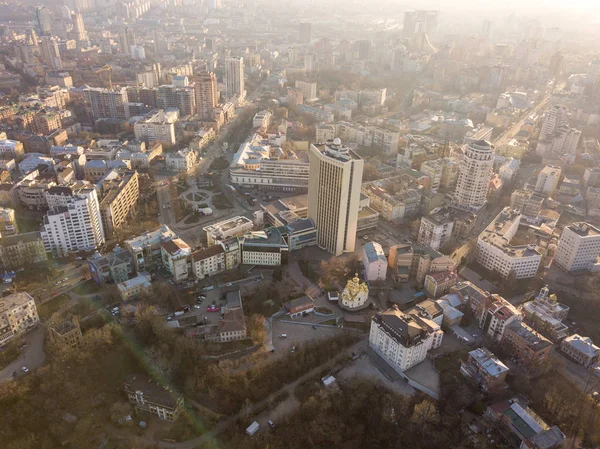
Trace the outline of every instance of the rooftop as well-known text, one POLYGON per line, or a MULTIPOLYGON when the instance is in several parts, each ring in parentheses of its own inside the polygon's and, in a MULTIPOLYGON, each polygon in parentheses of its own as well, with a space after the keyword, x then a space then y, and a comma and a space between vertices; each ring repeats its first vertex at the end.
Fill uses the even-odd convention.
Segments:
POLYGON ((125 241, 125 245, 128 246, 134 250, 140 250, 146 247, 160 244, 162 242, 169 239, 176 238, 176 234, 166 225, 162 225, 158 230, 152 232, 148 232, 141 235, 125 241))
POLYGON ((537 249, 537 245, 520 245, 514 246, 509 244, 514 234, 515 225, 518 227, 522 215, 506 206, 479 236, 478 241, 494 246, 500 249, 505 253, 512 257, 524 257, 541 256, 537 249))
POLYGON ((145 397, 146 401, 150 401, 168 407, 174 408, 182 397, 181 393, 176 393, 163 386, 156 383, 147 375, 138 374, 128 376, 124 383, 125 392, 140 393, 145 397))
POLYGON ((384 253, 383 249, 379 243, 375 242, 369 242, 364 245, 363 249, 367 257, 369 264, 377 261, 382 261, 387 263, 384 253))
POLYGON ((496 377, 500 375, 509 371, 508 367, 503 363, 490 351, 486 348, 479 348, 469 352, 469 355, 478 366, 489 375, 496 377))
POLYGON ((32 297, 28 293, 24 292, 16 292, 18 293, 13 293, 0 299, 0 315, 16 307, 22 306, 30 301, 34 301, 32 297))
POLYGON ((423 340, 426 336, 426 330, 410 315, 402 312, 396 308, 377 314, 373 317, 373 322, 382 327, 387 334, 405 347, 413 346, 423 340))
POLYGON ((585 222, 576 222, 578 223, 573 223, 567 226, 568 229, 577 234, 581 237, 589 237, 596 236, 600 235, 600 230, 594 226, 585 222))
POLYGON ((535 351, 539 351, 553 344, 546 338, 521 321, 514 321, 506 327, 516 334, 523 340, 524 340, 527 346, 535 351))
POLYGON ((312 147, 321 153, 325 156, 343 163, 349 162, 353 160, 363 160, 360 156, 348 147, 344 147, 340 139, 338 137, 331 142, 323 144, 312 145, 312 147))
POLYGON ((578 351, 584 354, 588 357, 592 358, 600 354, 600 347, 596 346, 593 342, 590 337, 584 337, 577 334, 574 334, 570 336, 565 338, 563 342, 569 345, 578 351))

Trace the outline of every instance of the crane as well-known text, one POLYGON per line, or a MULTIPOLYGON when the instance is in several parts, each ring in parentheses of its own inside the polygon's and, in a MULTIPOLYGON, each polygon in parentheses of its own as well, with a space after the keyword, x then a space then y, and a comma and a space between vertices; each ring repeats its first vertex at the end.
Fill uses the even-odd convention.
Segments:
POLYGON ((112 66, 111 66, 107 64, 93 73, 98 74, 106 72, 108 73, 108 87, 111 91, 113 89, 112 82, 112 66))

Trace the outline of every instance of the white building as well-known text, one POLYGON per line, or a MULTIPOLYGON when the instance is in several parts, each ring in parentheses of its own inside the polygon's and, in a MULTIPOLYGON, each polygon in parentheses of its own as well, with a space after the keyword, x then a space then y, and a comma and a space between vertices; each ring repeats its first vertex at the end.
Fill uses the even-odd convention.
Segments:
POLYGON ((457 206, 464 209, 473 210, 479 210, 486 204, 489 185, 492 175, 492 171, 494 160, 493 147, 488 141, 480 140, 481 141, 472 142, 464 146, 462 159, 460 163, 459 172, 455 193, 454 200, 457 206))
POLYGON ((336 126, 331 124, 319 124, 316 128, 316 132, 315 143, 324 143, 330 140, 333 140, 336 136, 336 126))
POLYGON ((582 365, 586 367, 589 367, 600 359, 600 347, 596 346, 589 337, 583 337, 577 334, 572 335, 567 337, 561 342, 561 351, 570 358, 582 365))
POLYGON ((171 111, 155 110, 134 123, 134 131, 136 140, 148 142, 160 142, 164 145, 171 146, 176 143, 175 128, 175 123, 178 119, 178 114, 171 111))
POLYGON ((364 165, 364 160, 353 151, 343 146, 339 138, 330 144, 311 145, 309 152, 310 170, 308 201, 308 218, 312 219, 317 229, 317 242, 318 246, 337 256, 345 252, 354 252, 355 245, 361 188, 362 176, 364 165))
POLYGON ((363 264, 365 268, 365 276, 367 281, 382 281, 386 279, 387 269, 388 264, 382 246, 376 242, 369 242, 363 246, 363 264))
POLYGON ((434 349, 440 345, 443 337, 443 332, 435 322, 421 317, 405 314, 396 309, 391 309, 385 312, 376 314, 372 319, 369 340, 370 347, 388 363, 393 369, 401 374, 425 359, 429 350, 434 349))
POLYGON ((248 234, 240 239, 242 250, 242 263, 247 265, 270 266, 277 266, 281 265, 283 253, 287 253, 288 248, 280 232, 277 228, 272 227, 262 231, 256 231, 248 234))
POLYGON ((196 161, 196 153, 187 148, 173 153, 165 153, 165 163, 167 171, 174 172, 185 172, 190 171, 196 161))
POLYGON ((241 236, 253 230, 253 221, 243 216, 237 216, 220 222, 218 222, 203 228, 203 231, 206 232, 207 240, 207 244, 210 246, 231 237, 241 236))
POLYGON ((582 133, 580 130, 563 125, 551 134, 547 136, 543 139, 539 140, 536 149, 536 154, 540 156, 545 156, 553 153, 558 156, 567 155, 575 155, 581 138, 582 133))
POLYGON ((72 252, 93 250, 105 243, 105 235, 102 225, 100 209, 96 189, 87 187, 74 191, 66 187, 54 187, 47 192, 46 197, 50 210, 44 218, 43 228, 41 235, 46 251, 51 252, 58 257, 63 257, 72 252))
POLYGON ((181 238, 175 238, 174 239, 165 241, 161 245, 161 253, 163 265, 173 277, 174 282, 179 282, 188 278, 190 269, 189 264, 189 259, 191 255, 191 249, 181 238))
POLYGON ((418 239, 419 243, 430 247, 437 251, 438 250, 449 242, 451 238, 454 225, 454 221, 447 215, 435 215, 426 215, 422 216, 419 230, 418 239))
POLYGON ((513 271, 517 279, 534 277, 538 270, 542 257, 538 250, 536 245, 528 245, 512 246, 510 242, 518 230, 521 214, 505 207, 478 237, 476 254, 478 262, 487 269, 498 272, 502 277, 507 278, 513 271))
POLYGON ((545 139, 552 134, 559 128, 564 125, 568 124, 569 111, 567 107, 562 105, 554 105, 546 111, 540 131, 539 138, 538 140, 540 141, 545 139))
POLYGON ((271 122, 272 113, 268 110, 264 110, 256 113, 253 119, 253 125, 252 123, 253 128, 261 128, 267 130, 271 122))
POLYGON ((244 59, 241 57, 227 57, 225 60, 225 77, 226 93, 227 97, 235 97, 243 100, 246 95, 244 77, 244 59))
POLYGON ((308 82, 299 80, 295 80, 295 88, 299 89, 302 93, 305 102, 309 102, 313 101, 317 99, 317 82, 308 82))
POLYGON ((594 226, 584 222, 579 222, 565 226, 561 235, 554 258, 554 262, 565 271, 590 270, 596 262, 600 254, 600 230, 594 226))
POLYGON ((560 178, 563 170, 559 167, 550 165, 546 165, 539 174, 536 182, 535 191, 542 193, 546 195, 551 195, 557 189, 560 178))
POLYGON ((192 271, 197 279, 203 279, 208 276, 213 276, 222 272, 226 271, 227 267, 226 264, 225 251, 221 243, 195 252, 191 254, 192 264, 192 271))
POLYGON ((19 292, 0 298, 0 347, 7 343, 10 339, 23 333, 40 322, 34 299, 27 292, 19 292))
POLYGON ((500 166, 498 170, 498 174, 503 183, 508 183, 512 181, 520 167, 520 159, 510 158, 500 166))
POLYGON ((369 288, 365 282, 361 282, 356 274, 354 277, 349 279, 342 293, 339 298, 338 303, 342 308, 350 311, 354 311, 362 309, 368 306, 369 288))

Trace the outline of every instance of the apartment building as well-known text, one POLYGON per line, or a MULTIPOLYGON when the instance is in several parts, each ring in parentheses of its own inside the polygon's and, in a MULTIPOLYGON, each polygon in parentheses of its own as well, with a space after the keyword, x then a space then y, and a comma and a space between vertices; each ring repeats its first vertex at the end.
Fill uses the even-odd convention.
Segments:
POLYGON ((148 142, 159 142, 168 147, 173 146, 176 142, 175 127, 175 123, 178 119, 178 111, 153 110, 145 116, 134 123, 134 131, 136 140, 148 142))
POLYGON ((364 162, 356 153, 343 145, 339 139, 335 139, 332 144, 311 145, 309 152, 310 170, 308 200, 308 218, 312 219, 316 225, 318 246, 337 256, 345 252, 353 252, 355 245, 359 209, 361 186, 364 162))
POLYGON ((130 403, 134 405, 136 409, 148 412, 158 416, 160 419, 175 422, 184 409, 184 398, 182 394, 173 392, 165 387, 155 383, 148 375, 139 374, 129 376, 124 383, 124 391, 127 396, 130 403))
POLYGON ((124 121, 129 119, 130 115, 128 109, 128 96, 127 91, 124 87, 116 90, 111 90, 99 88, 85 88, 83 91, 83 96, 91 116, 94 120, 103 119, 114 119, 124 121))
POLYGON ((424 288, 430 297, 434 298, 438 298, 448 293, 458 280, 458 276, 456 273, 449 271, 441 271, 439 272, 428 273, 425 277, 424 284, 424 288))
POLYGON ((243 57, 226 57, 224 62, 225 66, 225 84, 227 97, 235 97, 243 101, 246 95, 244 76, 244 61, 243 57))
POLYGON ((553 194, 556 190, 558 186, 561 176, 563 170, 559 167, 550 165, 546 165, 541 171, 538 176, 534 190, 545 195, 549 196, 553 194))
POLYGON ((439 347, 443 337, 443 332, 435 322, 424 317, 404 313, 395 308, 375 315, 372 319, 369 340, 370 347, 390 365, 394 370, 400 374, 421 362, 425 359, 429 350, 439 347))
POLYGON ((368 242, 363 247, 363 254, 362 261, 365 268, 365 277, 367 281, 385 281, 387 274, 387 270, 388 264, 382 246, 376 242, 368 242))
POLYGON ((501 343, 512 355, 519 363, 527 367, 534 367, 545 363, 548 359, 553 345, 549 340, 521 321, 514 321, 506 327, 501 343))
POLYGON ((165 163, 167 171, 174 172, 187 172, 192 169, 193 166, 196 161, 196 153, 188 148, 171 153, 165 153, 165 163))
POLYGON ((272 113, 267 110, 263 110, 258 112, 254 115, 252 124, 253 128, 260 128, 266 131, 271 123, 272 113))
POLYGON ((112 251, 102 255, 96 253, 87 260, 89 271, 92 279, 98 284, 111 283, 117 284, 125 281, 131 278, 134 273, 134 269, 132 256, 129 252, 117 245, 112 251))
POLYGON ((586 367, 590 367, 600 359, 600 347, 594 344, 592 340, 588 337, 584 337, 577 334, 572 335, 567 337, 561 342, 560 349, 566 356, 577 363, 586 367))
POLYGON ((460 162, 459 175, 457 181, 454 199, 456 206, 462 209, 469 210, 479 210, 486 204, 490 180, 492 176, 492 172, 494 160, 493 147, 488 141, 480 140, 468 144, 463 147, 463 154, 460 162))
POLYGON ((39 318, 34 299, 27 292, 17 292, 0 298, 0 346, 4 345, 12 338, 24 333, 39 323, 39 318))
POLYGON ((127 220, 135 215, 135 206, 139 198, 139 186, 138 173, 135 171, 123 171, 111 170, 99 183, 102 198, 100 202, 100 210, 105 236, 111 236, 114 231, 123 227, 127 220))
POLYGON ((461 363, 460 371, 464 376, 469 378, 486 393, 494 393, 507 388, 505 381, 509 368, 503 363, 490 351, 486 348, 479 348, 470 352, 467 361, 461 363))
POLYGON ((167 225, 163 225, 155 231, 145 233, 141 235, 125 241, 124 246, 130 253, 132 257, 134 266, 136 272, 148 271, 152 271, 162 266, 162 243, 178 237, 167 225))
POLYGON ((14 159, 19 162, 24 156, 24 152, 25 154, 23 143, 19 141, 7 139, 0 139, 0 159, 14 159))
POLYGON ((561 322, 566 319, 570 310, 568 306, 558 302, 558 297, 554 294, 550 294, 548 287, 543 287, 534 299, 523 304, 520 308, 524 316, 524 320, 534 329, 549 339, 554 342, 564 339, 567 335, 568 327, 561 322))
POLYGON ((589 270, 594 267, 600 254, 600 230, 594 226, 585 222, 578 222, 565 226, 561 235, 553 261, 562 269, 568 272, 582 270, 589 270))
MULTIPOLYGON (((300 80, 295 80, 295 88, 301 91, 303 98, 305 102, 310 102, 315 100, 318 98, 317 89, 317 82, 308 82, 300 80)), ((318 142, 321 143, 323 142, 318 142)))
POLYGON ((16 234, 18 231, 16 219, 14 209, 8 208, 0 208, 0 237, 7 237, 16 234))
POLYGON ((225 250, 221 244, 217 244, 201 250, 196 251, 191 254, 191 258, 192 270, 196 279, 203 279, 208 276, 213 276, 222 272, 226 271, 226 267, 225 250))
POLYGON ((193 77, 195 97, 197 110, 203 121, 204 120, 212 120, 214 115, 213 111, 217 106, 219 93, 217 89, 217 82, 215 74, 211 72, 204 72, 193 77))
POLYGON ((170 240, 164 241, 161 245, 161 250, 163 265, 172 276, 175 282, 181 282, 189 277, 189 259, 191 255, 191 249, 181 238, 175 238, 170 240))
POLYGON ((315 143, 325 143, 337 137, 336 125, 332 124, 319 124, 316 126, 316 130, 315 143))
POLYGON ((75 317, 70 317, 60 322, 48 325, 48 332, 49 338, 55 348, 59 350, 78 349, 83 344, 83 335, 80 328, 78 319, 75 317))
POLYGON ((406 205, 396 197, 388 193, 381 187, 373 183, 364 183, 361 188, 361 193, 367 196, 370 200, 370 206, 375 210, 380 213, 383 218, 388 221, 394 221, 404 218, 406 209, 406 205))
POLYGON ((44 218, 43 228, 41 235, 47 252, 51 252, 58 257, 63 257, 72 252, 93 250, 104 244, 105 238, 96 190, 92 187, 83 187, 74 189, 69 187, 54 187, 49 189, 46 196, 50 209, 44 218))
POLYGON ((423 245, 429 246, 435 250, 438 250, 446 245, 450 242, 454 225, 454 220, 447 214, 442 213, 438 214, 434 214, 422 216, 418 236, 418 242, 423 245))
POLYGON ((478 237, 476 255, 478 262, 487 269, 498 272, 502 277, 507 278, 512 275, 517 279, 530 278, 536 276, 542 257, 536 245, 511 245, 510 242, 516 234, 520 223, 521 215, 506 206, 478 237))
POLYGON ((510 204, 511 209, 520 212, 522 215, 530 217, 537 217, 543 207, 546 198, 542 194, 529 190, 516 189, 511 193, 510 204))
POLYGON ((0 261, 1 265, 4 270, 16 270, 34 264, 41 263, 47 261, 47 256, 43 240, 40 232, 31 232, 29 233, 24 233, 11 236, 3 236, 0 240, 0 261))

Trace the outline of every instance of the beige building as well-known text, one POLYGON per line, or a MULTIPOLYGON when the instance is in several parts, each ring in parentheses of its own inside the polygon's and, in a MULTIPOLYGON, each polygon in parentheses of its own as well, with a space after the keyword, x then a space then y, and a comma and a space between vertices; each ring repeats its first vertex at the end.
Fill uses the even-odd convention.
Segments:
POLYGON ((154 110, 134 124, 134 131, 136 140, 150 142, 159 142, 168 147, 172 146, 176 143, 175 128, 175 123, 179 117, 176 113, 166 112, 163 110, 154 110))
POLYGON ((559 167, 550 165, 546 165, 542 170, 538 176, 534 190, 545 195, 552 195, 557 188, 559 183, 562 172, 562 169, 559 167))
POLYGON ((211 72, 205 72, 194 76, 193 78, 196 103, 196 107, 199 115, 201 116, 202 120, 213 120, 213 110, 217 107, 219 94, 217 88, 217 82, 215 74, 211 72))
POLYGON ((13 270, 25 267, 29 265, 47 261, 47 256, 42 238, 40 232, 32 232, 3 237, 0 240, 0 261, 4 270, 13 270))
POLYGON ((15 215, 14 209, 8 208, 0 208, 0 237, 4 237, 16 234, 18 231, 15 215))
POLYGON ((49 337, 51 341, 58 350, 71 348, 76 349, 80 347, 83 341, 83 336, 77 317, 71 317, 59 323, 48 326, 49 333, 49 337))
POLYGON ((141 295, 150 294, 152 291, 151 277, 149 273, 145 272, 141 272, 136 277, 117 284, 118 293, 123 301, 126 301, 137 298, 141 295))
POLYGON ((488 141, 480 140, 468 144, 463 147, 463 153, 458 176, 454 199, 457 206, 467 210, 478 210, 486 204, 490 180, 492 176, 492 172, 494 160, 493 147, 488 141))
POLYGON ((590 270, 594 267, 600 254, 600 230, 594 226, 584 222, 579 222, 565 226, 560 238, 554 258, 554 262, 561 268, 566 271, 590 270))
POLYGON ((0 298, 0 347, 10 340, 10 339, 23 333, 39 323, 39 318, 34 299, 27 292, 19 292, 0 298))
POLYGON ((308 204, 308 218, 312 219, 317 229, 317 242, 318 246, 337 256, 345 252, 353 252, 355 246, 364 160, 353 151, 343 146, 338 138, 332 144, 311 145, 309 155, 310 166, 308 204))
POLYGON ((135 206, 139 197, 139 186, 138 175, 136 171, 131 171, 121 172, 113 169, 105 178, 101 185, 101 192, 102 198, 100 202, 100 210, 105 236, 111 236, 115 230, 120 228, 126 223, 127 219, 133 216, 135 212, 135 206))
POLYGON ((208 276, 213 276, 226 270, 226 264, 225 251, 222 245, 218 244, 205 249, 199 250, 191 254, 192 264, 192 270, 196 278, 197 279, 203 279, 208 276))

